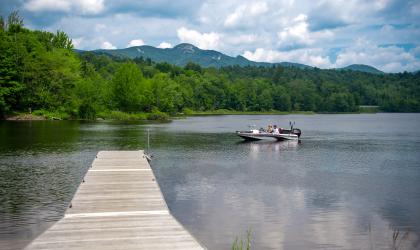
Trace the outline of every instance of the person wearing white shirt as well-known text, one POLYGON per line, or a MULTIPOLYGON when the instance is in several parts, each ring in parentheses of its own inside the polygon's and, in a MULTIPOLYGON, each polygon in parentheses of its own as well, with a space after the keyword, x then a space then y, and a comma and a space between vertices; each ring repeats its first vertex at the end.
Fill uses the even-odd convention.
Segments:
POLYGON ((273 133, 275 134, 279 134, 279 130, 277 126, 275 124, 274 127, 273 133))

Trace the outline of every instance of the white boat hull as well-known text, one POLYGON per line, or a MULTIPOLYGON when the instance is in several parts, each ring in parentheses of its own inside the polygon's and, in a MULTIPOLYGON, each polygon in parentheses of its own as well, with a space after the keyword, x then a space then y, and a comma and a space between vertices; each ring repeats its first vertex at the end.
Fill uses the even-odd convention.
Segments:
POLYGON ((289 133, 291 134, 281 134, 269 133, 261 132, 257 133, 249 132, 245 132, 237 131, 237 135, 246 140, 276 140, 280 141, 289 140, 298 140, 299 138, 299 136, 295 134, 289 133))

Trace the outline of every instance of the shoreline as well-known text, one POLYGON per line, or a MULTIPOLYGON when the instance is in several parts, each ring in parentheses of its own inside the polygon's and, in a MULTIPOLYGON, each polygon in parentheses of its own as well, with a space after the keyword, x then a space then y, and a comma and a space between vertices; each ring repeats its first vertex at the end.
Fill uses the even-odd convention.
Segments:
POLYGON ((37 121, 58 120, 81 121, 133 121, 156 122, 169 122, 173 120, 197 116, 212 116, 235 115, 305 115, 328 114, 366 114, 383 113, 381 112, 365 112, 361 111, 357 112, 325 112, 303 111, 242 111, 220 110, 216 110, 214 111, 192 111, 184 113, 180 113, 173 115, 168 115, 168 114, 159 112, 159 116, 155 113, 126 113, 118 111, 112 111, 108 113, 99 113, 97 117, 93 119, 75 119, 65 115, 64 117, 47 115, 40 115, 25 113, 16 113, 5 117, 0 120, 5 121, 37 121))

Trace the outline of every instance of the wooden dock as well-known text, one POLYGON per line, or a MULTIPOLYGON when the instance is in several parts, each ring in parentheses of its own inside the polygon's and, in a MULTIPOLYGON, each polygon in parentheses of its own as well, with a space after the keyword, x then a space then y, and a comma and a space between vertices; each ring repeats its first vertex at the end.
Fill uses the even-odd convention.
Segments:
POLYGON ((170 213, 151 168, 142 151, 100 151, 97 156, 75 195, 63 218, 28 245, 25 249, 31 250, 38 249, 58 249, 62 250, 73 249, 103 250, 112 249, 196 249, 204 249, 198 242, 170 213))

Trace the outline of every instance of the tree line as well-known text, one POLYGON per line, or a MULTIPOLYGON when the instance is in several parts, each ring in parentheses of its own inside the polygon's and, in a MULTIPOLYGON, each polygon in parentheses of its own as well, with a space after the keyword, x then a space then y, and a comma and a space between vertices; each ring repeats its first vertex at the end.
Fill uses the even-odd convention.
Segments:
POLYGON ((271 67, 243 67, 235 66, 219 68, 205 68, 191 62, 182 67, 163 62, 157 63, 145 58, 126 59, 97 54, 90 52, 75 52, 71 40, 62 30, 55 33, 28 29, 24 27, 22 18, 16 12, 12 12, 7 19, 0 18, 0 116, 5 116, 14 112, 23 112, 39 110, 66 113, 70 118, 93 119, 99 114, 114 111, 130 113, 153 113, 164 112, 168 114, 175 114, 187 111, 209 111, 223 109, 241 111, 272 111, 357 112, 360 105, 374 105, 387 112, 420 112, 420 73, 374 74, 353 71, 331 70, 324 70, 316 68, 303 69, 292 67, 275 66, 271 67))

